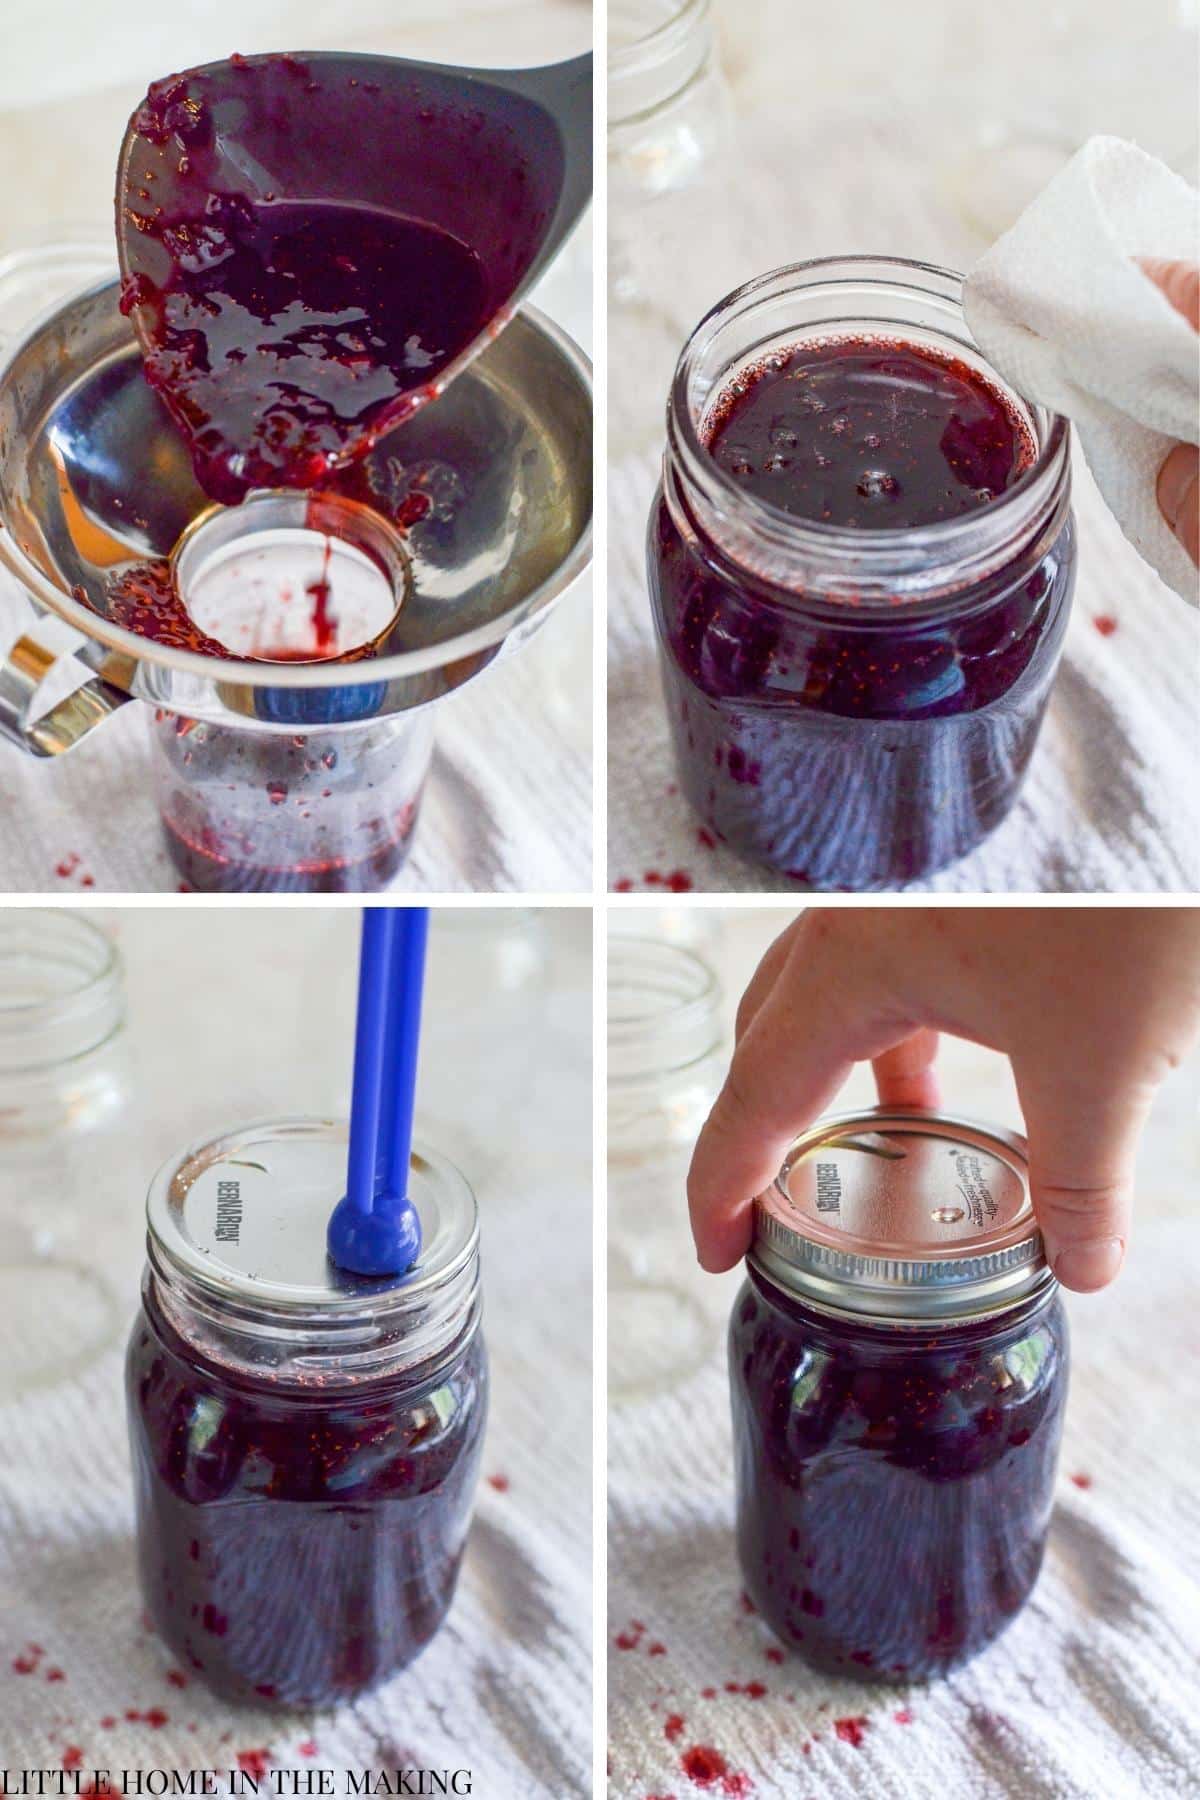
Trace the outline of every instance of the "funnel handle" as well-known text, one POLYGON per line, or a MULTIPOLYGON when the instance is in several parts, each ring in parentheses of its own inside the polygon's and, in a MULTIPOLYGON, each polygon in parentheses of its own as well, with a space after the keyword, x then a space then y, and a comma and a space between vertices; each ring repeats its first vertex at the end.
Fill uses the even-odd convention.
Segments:
POLYGON ((0 736, 32 756, 51 757, 70 750, 91 730, 133 697, 129 693, 95 676, 35 718, 31 715, 40 687, 55 666, 65 659, 61 647, 38 635, 35 623, 23 632, 0 663, 0 736))

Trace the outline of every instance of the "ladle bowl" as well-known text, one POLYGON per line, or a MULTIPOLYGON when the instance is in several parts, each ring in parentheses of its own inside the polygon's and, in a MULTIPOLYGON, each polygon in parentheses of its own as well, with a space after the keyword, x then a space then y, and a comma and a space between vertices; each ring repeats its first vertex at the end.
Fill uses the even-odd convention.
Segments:
POLYGON ((176 281, 200 280, 205 301, 187 306, 188 326, 169 355, 168 401, 199 459, 212 495, 228 500, 270 480, 310 486, 435 399, 500 332, 583 213, 591 192, 591 56, 525 71, 483 71, 374 55, 302 52, 229 58, 156 81, 128 123, 117 171, 116 230, 125 299, 153 373, 176 281), (293 239, 297 216, 339 220, 341 249, 354 220, 363 221, 362 253, 372 258, 377 227, 432 230, 440 244, 471 256, 481 288, 456 314, 457 261, 424 273, 436 296, 436 319, 427 317, 428 292, 411 318, 404 310, 410 278, 419 285, 429 238, 406 239, 374 281, 376 331, 398 333, 389 350, 402 361, 375 392, 371 371, 345 369, 347 330, 362 352, 370 329, 357 309, 364 297, 334 266, 353 262, 332 254, 326 237, 293 239), (262 330, 262 268, 255 262, 249 289, 216 305, 205 284, 239 267, 241 237, 281 229, 290 246, 273 295, 288 302, 264 339, 228 348, 229 307, 238 333, 262 330), (306 275, 331 308, 322 329, 306 311, 304 328, 281 321, 310 301, 306 275), (176 391, 184 367, 202 384, 202 398, 176 391), (322 424, 328 407, 341 422, 332 439, 322 424), (427 326, 434 337, 408 361, 427 326), (294 382, 302 399, 283 401, 294 382), (193 339, 206 337, 199 362, 193 339))

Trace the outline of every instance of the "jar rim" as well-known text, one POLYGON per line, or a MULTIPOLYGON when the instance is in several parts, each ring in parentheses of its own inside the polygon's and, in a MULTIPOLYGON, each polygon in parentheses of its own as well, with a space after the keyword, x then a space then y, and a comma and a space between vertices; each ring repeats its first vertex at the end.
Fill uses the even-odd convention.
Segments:
POLYGON ((631 64, 635 64, 649 48, 664 56, 677 47, 677 42, 696 22, 710 12, 712 0, 680 0, 675 11, 629 43, 608 47, 607 63, 610 74, 615 70, 619 73, 625 72, 631 64))
MULTIPOLYGON (((918 526, 884 527, 866 532, 818 520, 805 520, 742 488, 709 452, 693 409, 692 384, 699 356, 730 323, 794 289, 813 290, 823 279, 840 287, 880 285, 907 277, 908 292, 934 299, 965 328, 961 300, 964 277, 957 271, 916 259, 856 254, 813 258, 778 267, 741 285, 716 303, 697 324, 679 356, 669 396, 665 461, 681 468, 688 485, 719 518, 736 517, 765 550, 782 558, 807 556, 816 569, 838 560, 852 571, 850 581, 833 581, 830 596, 868 609, 894 606, 897 599, 947 591, 938 571, 956 561, 955 590, 981 578, 975 565, 1000 566, 1017 538, 1034 531, 1051 510, 1069 471, 1071 430, 1067 418, 1027 401, 994 371, 1004 390, 1029 410, 1037 437, 1038 457, 1000 496, 972 512, 918 526)), ((812 327, 796 326, 796 342, 813 336, 812 327)), ((832 322, 822 328, 826 337, 846 335, 832 322)), ((904 326, 890 320, 891 335, 904 337, 904 326)), ((967 336, 960 345, 979 356, 967 336)))
POLYGON ((614 961, 622 955, 640 961, 641 971, 656 964, 668 973, 673 969, 691 982, 690 991, 671 997, 672 1004, 614 1017, 611 988, 606 1009, 610 1081, 640 1081, 653 1071, 677 1072, 710 1055, 720 1044, 719 1010, 723 993, 718 975, 702 957, 688 947, 650 936, 620 931, 610 940, 608 952, 608 981, 612 980, 614 961), (638 1056, 639 1046, 651 1035, 661 1039, 663 1055, 649 1068, 647 1055, 638 1056), (711 1024, 712 1032, 706 1035, 705 1028, 711 1024))
MULTIPOLYGON (((101 952, 99 966, 82 973, 80 980, 64 992, 48 997, 11 1001, 0 994, 0 1023, 5 1023, 15 1015, 36 1012, 49 1016, 59 1011, 69 1010, 81 995, 108 981, 119 972, 122 960, 114 939, 78 908, 19 908, 4 912, 6 923, 38 921, 40 925, 50 921, 70 921, 69 931, 78 933, 81 940, 101 952)), ((49 928, 61 931, 62 927, 56 923, 49 928)))
POLYGON ((709 52, 709 41, 693 46, 693 35, 703 32, 710 19, 712 0, 678 0, 676 11, 628 43, 609 47, 607 54, 608 88, 608 120, 610 127, 624 127, 657 113, 686 90, 703 68, 709 52), (627 90, 623 109, 620 104, 622 87, 635 90, 632 98, 627 90), (700 51, 699 61, 694 60, 696 50, 700 51), (663 85, 653 86, 654 77, 663 85))
POLYGON ((87 960, 85 967, 73 961, 68 966, 77 978, 59 992, 28 998, 0 997, 0 1069, 24 1075, 74 1062, 95 1052, 115 1036, 124 1023, 124 959, 113 937, 77 907, 17 908, 5 912, 0 927, 0 963, 18 954, 24 938, 32 955, 40 949, 48 961, 56 947, 82 952, 87 960), (19 1056, 10 1054, 19 1044, 19 1056))

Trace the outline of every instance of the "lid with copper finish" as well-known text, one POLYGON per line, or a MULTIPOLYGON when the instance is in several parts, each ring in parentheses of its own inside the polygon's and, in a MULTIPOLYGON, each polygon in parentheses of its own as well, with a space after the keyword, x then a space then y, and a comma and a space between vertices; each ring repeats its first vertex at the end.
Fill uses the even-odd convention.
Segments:
POLYGON ((878 1107, 819 1120, 795 1142, 772 1186, 757 1199, 750 1262, 785 1290, 833 1310, 907 1322, 970 1318, 1004 1310, 1053 1283, 1030 1200, 1025 1139, 1007 1130, 919 1109, 878 1107))

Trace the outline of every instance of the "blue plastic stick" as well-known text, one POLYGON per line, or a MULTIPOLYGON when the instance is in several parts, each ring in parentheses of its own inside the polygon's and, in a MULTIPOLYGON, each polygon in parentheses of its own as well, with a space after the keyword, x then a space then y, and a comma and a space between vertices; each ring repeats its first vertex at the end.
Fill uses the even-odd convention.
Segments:
POLYGON ((363 918, 347 1190, 330 1219, 327 1240, 328 1253, 338 1266, 360 1274, 376 1276, 403 1274, 418 1260, 422 1241, 419 1217, 407 1197, 418 1055, 421 1000, 428 927, 428 908, 366 908, 363 918))

